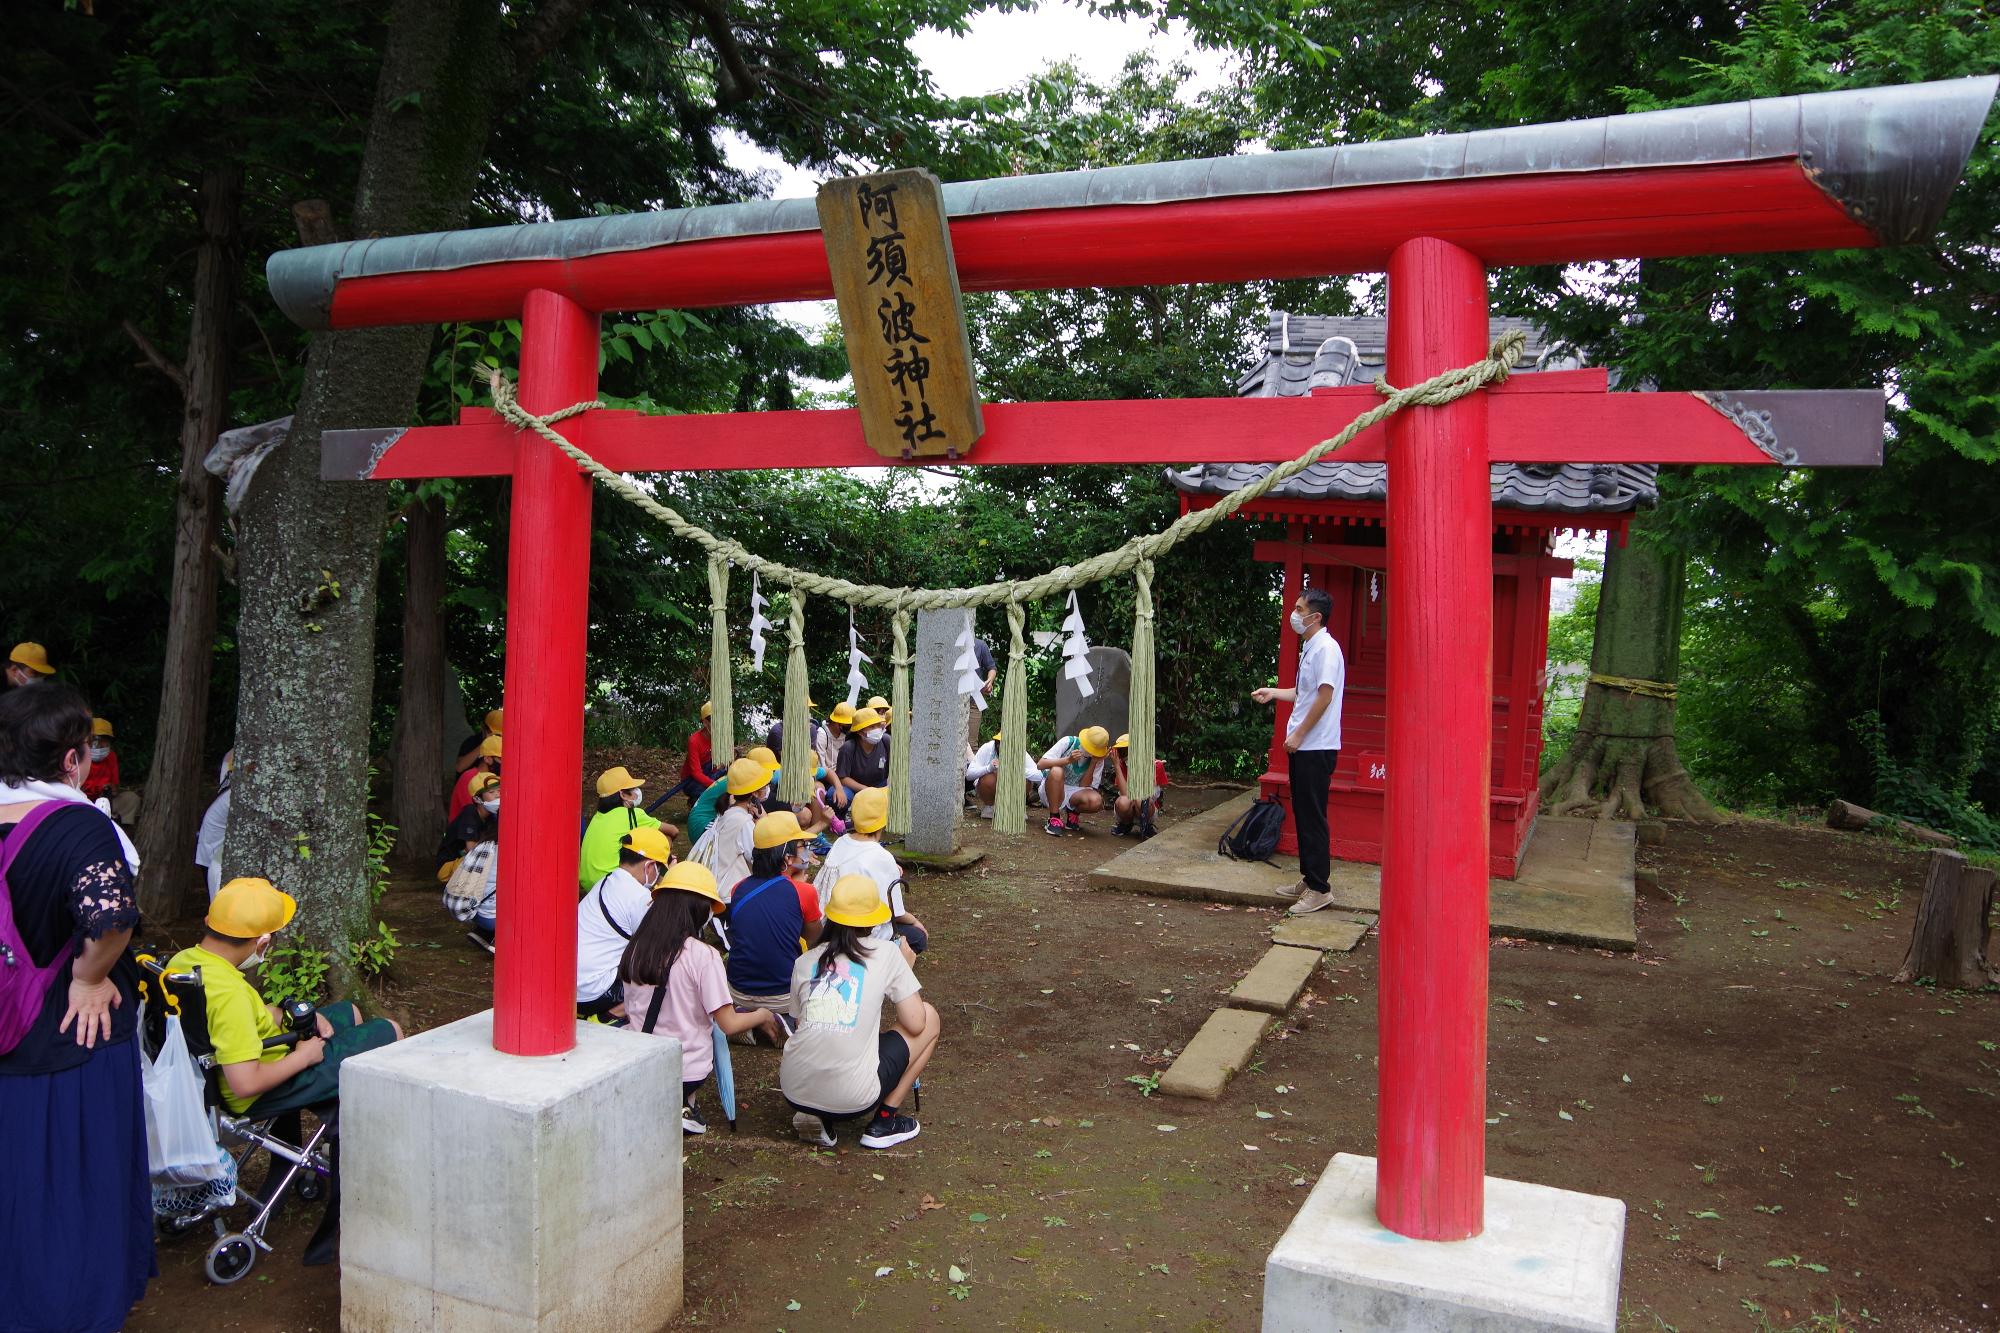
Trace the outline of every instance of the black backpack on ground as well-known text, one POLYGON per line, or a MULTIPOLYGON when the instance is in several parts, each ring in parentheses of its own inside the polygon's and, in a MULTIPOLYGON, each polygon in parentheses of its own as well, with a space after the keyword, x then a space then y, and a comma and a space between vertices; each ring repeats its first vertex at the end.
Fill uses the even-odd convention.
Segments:
POLYGON ((1284 820, 1284 807, 1274 798, 1260 798, 1235 820, 1218 841, 1217 854, 1238 860, 1269 863, 1278 846, 1284 820))

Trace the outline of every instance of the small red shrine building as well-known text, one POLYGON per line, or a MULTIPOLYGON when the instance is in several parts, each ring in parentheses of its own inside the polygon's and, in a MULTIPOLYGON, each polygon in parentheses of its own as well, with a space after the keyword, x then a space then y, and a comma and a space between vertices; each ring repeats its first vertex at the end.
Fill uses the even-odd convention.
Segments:
MULTIPOLYGON (((1537 819, 1551 582, 1572 572, 1571 562, 1552 554, 1559 534, 1603 532, 1622 542, 1634 510, 1657 500, 1656 469, 1649 465, 1492 465, 1494 563, 1490 831, 1490 873, 1515 877, 1537 819)), ((1387 603, 1395 581, 1384 540, 1386 464, 1325 460, 1238 511, 1237 518, 1284 524, 1283 534, 1256 542, 1256 558, 1283 566, 1283 605, 1288 608, 1305 586, 1324 587, 1334 602, 1329 626, 1347 659, 1341 753, 1328 798, 1335 857, 1376 864, 1382 860, 1386 766, 1387 603)), ((1238 386, 1241 396, 1294 396, 1347 385, 1372 383, 1386 363, 1384 319, 1315 317, 1278 312, 1272 313, 1263 359, 1238 386)), ((1265 474, 1268 464, 1205 464, 1169 473, 1184 511, 1205 506, 1265 474)), ((1280 851, 1296 854, 1281 707, 1260 788, 1288 808, 1280 851)), ((1526 320, 1494 319, 1491 336, 1519 328, 1529 337, 1516 373, 1568 367, 1526 320)), ((1286 624, 1279 644, 1279 685, 1294 683, 1299 641, 1286 624)))

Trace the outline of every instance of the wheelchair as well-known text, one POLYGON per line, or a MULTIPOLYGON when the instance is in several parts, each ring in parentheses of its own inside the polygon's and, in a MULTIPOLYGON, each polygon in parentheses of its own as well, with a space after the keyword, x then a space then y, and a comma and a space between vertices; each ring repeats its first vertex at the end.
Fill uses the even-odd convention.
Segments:
MULTIPOLYGON (((221 1096, 222 1071, 215 1061, 206 1019, 205 992, 198 970, 169 973, 154 956, 142 954, 143 1038, 148 1059, 155 1057, 165 1036, 167 1013, 179 1014, 188 1048, 203 1076, 207 1114, 220 1151, 228 1152, 239 1181, 229 1202, 213 1203, 193 1213, 156 1219, 163 1236, 187 1235, 205 1222, 212 1223, 216 1237, 205 1257, 205 1275, 216 1285, 231 1285, 244 1279, 254 1267, 259 1251, 273 1252, 263 1235, 288 1189, 306 1203, 325 1197, 332 1183, 336 1098, 308 1104, 267 1093, 242 1114, 229 1111, 221 1096), (271 1158, 261 1197, 240 1184, 244 1168, 259 1149, 271 1158), (233 1231, 226 1215, 245 1202, 255 1210, 247 1224, 233 1231), (313 1110, 317 1122, 311 1136, 304 1136, 300 1111, 313 1110)), ((311 1006, 300 1006, 286 1032, 265 1040, 265 1047, 288 1047, 314 1032, 311 1006)))

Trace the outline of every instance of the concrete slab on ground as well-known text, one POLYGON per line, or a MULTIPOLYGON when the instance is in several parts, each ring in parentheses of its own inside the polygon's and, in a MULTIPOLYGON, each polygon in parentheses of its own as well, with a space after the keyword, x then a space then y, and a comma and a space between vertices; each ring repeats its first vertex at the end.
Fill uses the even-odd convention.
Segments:
MULTIPOLYGON (((1637 947, 1633 912, 1635 837, 1632 823, 1542 815, 1515 880, 1491 879, 1489 905, 1492 932, 1536 940, 1622 950, 1637 947)), ((1252 791, 1207 811, 1173 822, 1157 836, 1115 856, 1088 877, 1093 887, 1165 897, 1269 907, 1289 906, 1277 892, 1298 878, 1295 858, 1276 858, 1276 864, 1243 863, 1220 856, 1215 850, 1218 838, 1256 797, 1252 791)), ((1378 913, 1380 867, 1336 860, 1329 880, 1334 907, 1378 913)))
POLYGON ((1488 1177, 1485 1183, 1484 1231, 1473 1239, 1450 1242, 1415 1241, 1387 1230, 1375 1216, 1376 1159, 1338 1153, 1267 1260, 1262 1333, 1616 1333, 1625 1208, 1623 1201, 1488 1177))
POLYGON ((1346 952, 1355 948, 1366 935, 1373 923, 1373 917, 1339 916, 1324 910, 1305 916, 1284 918, 1273 928, 1272 937, 1275 944, 1322 951, 1346 952))
POLYGON ((1165 1095, 1213 1100, 1219 1098, 1231 1078, 1248 1063, 1271 1017, 1267 1014, 1248 1010, 1226 1008, 1215 1011, 1161 1079, 1158 1090, 1165 1095))
POLYGON ((1230 1007, 1279 1014, 1287 1012, 1318 964, 1321 954, 1318 948, 1295 948, 1280 943, 1270 949, 1236 985, 1227 1000, 1230 1007))
POLYGON ((422 1329, 486 1333, 552 1333, 581 1328, 662 1329, 680 1311, 682 1296, 682 1132, 674 1116, 659 1114, 680 1096, 680 1043, 579 1022, 574 1049, 560 1056, 527 1059, 493 1050, 493 1014, 488 1010, 346 1061, 340 1071, 342 1149, 341 1326, 345 1333, 401 1333, 422 1329))

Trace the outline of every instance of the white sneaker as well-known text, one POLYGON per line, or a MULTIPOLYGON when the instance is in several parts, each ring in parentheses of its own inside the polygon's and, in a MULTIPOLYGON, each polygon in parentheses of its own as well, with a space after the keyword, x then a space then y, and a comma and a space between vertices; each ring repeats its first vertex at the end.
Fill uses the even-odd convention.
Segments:
POLYGON ((813 1146, 830 1148, 836 1146, 836 1141, 820 1117, 803 1112, 796 1112, 792 1121, 795 1132, 801 1140, 813 1146))
POLYGON ((979 808, 979 817, 985 820, 993 820, 995 812, 995 807, 990 804, 982 804, 979 808))
POLYGON ((1297 901, 1288 909, 1288 915, 1305 915, 1331 905, 1333 901, 1330 892, 1321 892, 1308 889, 1300 894, 1297 901))
POLYGON ((1307 889, 1306 882, 1303 877, 1288 886, 1276 890, 1277 895, 1284 899, 1298 899, 1307 889))

